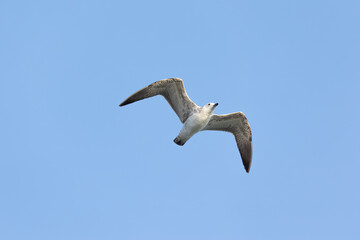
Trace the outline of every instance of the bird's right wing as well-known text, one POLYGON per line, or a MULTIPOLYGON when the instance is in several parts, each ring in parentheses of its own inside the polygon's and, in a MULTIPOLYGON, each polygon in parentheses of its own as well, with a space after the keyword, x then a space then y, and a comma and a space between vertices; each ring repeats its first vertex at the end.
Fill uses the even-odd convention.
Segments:
POLYGON ((138 91, 129 97, 123 102, 119 106, 123 106, 140 100, 158 95, 162 95, 168 102, 172 108, 176 113, 183 124, 194 110, 199 107, 193 102, 191 100, 188 96, 185 90, 182 80, 178 78, 170 78, 168 79, 160 80, 138 91))
POLYGON ((252 138, 251 129, 247 119, 242 112, 233 113, 224 115, 219 115, 213 114, 207 126, 202 130, 215 130, 224 131, 232 133, 235 137, 237 144, 246 172, 249 172, 252 160, 252 138))

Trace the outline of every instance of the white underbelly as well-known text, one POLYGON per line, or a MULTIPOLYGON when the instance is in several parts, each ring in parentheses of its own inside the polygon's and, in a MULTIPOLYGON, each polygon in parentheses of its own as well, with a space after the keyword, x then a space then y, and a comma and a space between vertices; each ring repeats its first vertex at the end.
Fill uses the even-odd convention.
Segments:
POLYGON ((201 114, 195 114, 191 116, 185 121, 185 122, 183 127, 180 133, 181 136, 186 138, 187 139, 194 135, 196 133, 200 131, 206 126, 209 121, 210 117, 206 116, 202 116, 201 114))

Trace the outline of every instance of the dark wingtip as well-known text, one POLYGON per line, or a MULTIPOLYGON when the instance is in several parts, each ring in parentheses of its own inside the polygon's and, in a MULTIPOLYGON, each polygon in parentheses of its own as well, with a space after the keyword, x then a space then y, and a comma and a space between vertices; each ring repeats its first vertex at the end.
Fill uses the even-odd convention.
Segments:
POLYGON ((131 103, 130 101, 126 100, 120 104, 119 107, 121 107, 131 103))
POLYGON ((244 167, 247 173, 251 172, 250 171, 252 159, 252 156, 248 157, 250 158, 246 158, 245 162, 244 160, 243 163, 244 167))
POLYGON ((247 173, 251 172, 250 171, 251 163, 251 155, 250 158, 248 156, 244 156, 244 154, 242 154, 243 165, 247 173))
POLYGON ((250 171, 252 160, 252 144, 251 140, 248 144, 247 151, 243 152, 243 154, 241 154, 241 155, 243 162, 244 167, 247 173, 251 172, 250 171))

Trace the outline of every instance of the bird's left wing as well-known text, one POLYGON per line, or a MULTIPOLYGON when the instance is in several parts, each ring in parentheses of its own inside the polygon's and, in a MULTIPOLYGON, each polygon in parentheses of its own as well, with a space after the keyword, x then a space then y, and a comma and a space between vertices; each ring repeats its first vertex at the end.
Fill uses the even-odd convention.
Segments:
POLYGON ((252 160, 252 138, 251 129, 247 119, 242 112, 233 113, 224 115, 219 115, 213 114, 207 126, 202 130, 215 130, 224 131, 232 133, 235 137, 239 151, 240 151, 241 156, 246 172, 249 172, 252 160))
POLYGON ((162 95, 168 102, 172 108, 176 113, 183 124, 191 114, 199 108, 188 96, 185 90, 182 79, 177 78, 171 78, 167 79, 160 80, 138 91, 129 97, 123 102, 119 106, 123 106, 140 100, 158 95, 162 95))

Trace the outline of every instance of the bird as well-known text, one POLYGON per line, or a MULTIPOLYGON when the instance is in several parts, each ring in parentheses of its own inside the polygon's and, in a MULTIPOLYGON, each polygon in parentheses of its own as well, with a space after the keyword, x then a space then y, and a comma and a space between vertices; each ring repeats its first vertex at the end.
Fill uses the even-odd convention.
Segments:
POLYGON ((250 125, 244 113, 238 112, 222 115, 213 114, 215 108, 218 106, 218 103, 209 103, 202 106, 197 105, 187 96, 182 79, 178 78, 169 78, 167 79, 159 80, 136 92, 130 96, 119 105, 121 107, 132 103, 141 100, 155 96, 160 95, 164 97, 175 112, 183 124, 183 126, 178 135, 173 141, 178 145, 182 146, 195 134, 201 131, 210 130, 215 130, 228 132, 234 135, 242 160, 246 172, 249 173, 252 160, 252 135, 250 125))

